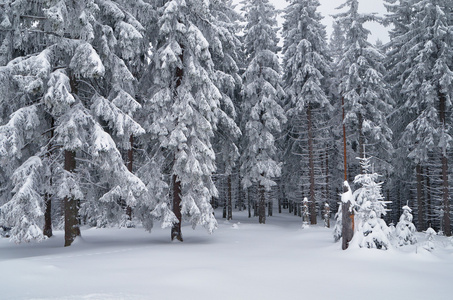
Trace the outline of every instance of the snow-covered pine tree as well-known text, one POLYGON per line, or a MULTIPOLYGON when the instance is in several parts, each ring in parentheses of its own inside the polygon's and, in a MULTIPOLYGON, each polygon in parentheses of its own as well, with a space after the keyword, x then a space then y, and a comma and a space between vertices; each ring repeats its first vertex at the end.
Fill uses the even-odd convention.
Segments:
MULTIPOLYGON (((131 35, 135 47, 138 35, 126 33, 121 26, 132 30, 129 23, 139 27, 130 15, 124 13, 124 18, 118 17, 122 11, 113 1, 59 1, 15 2, 14 18, 23 18, 24 12, 31 13, 24 18, 34 17, 31 26, 25 26, 27 22, 20 23, 23 27, 19 28, 21 40, 17 47, 23 55, 8 63, 0 72, 7 75, 7 82, 16 85, 15 94, 4 97, 18 108, 2 128, 2 155, 4 159, 15 157, 26 159, 38 155, 46 168, 35 178, 51 177, 41 185, 41 193, 50 193, 55 198, 64 199, 65 245, 69 246, 79 233, 79 206, 101 223, 116 213, 123 213, 117 210, 118 199, 127 199, 127 204, 132 206, 140 202, 141 197, 147 190, 142 181, 127 170, 117 146, 109 133, 103 129, 104 123, 98 119, 105 111, 112 119, 105 119, 115 130, 119 128, 140 131, 140 126, 130 118, 131 107, 123 101, 106 100, 113 84, 125 79, 113 79, 111 74, 129 75, 125 72, 121 73, 111 72, 115 64, 110 60, 128 57, 130 42, 127 37, 131 35), (33 112, 27 116, 40 120, 36 124, 29 122, 15 122, 17 114, 24 111, 33 112), (120 24, 115 33, 108 25, 102 24, 110 14, 117 16, 116 24, 120 24), (27 47, 27 42, 36 40, 33 36, 39 37, 41 50, 35 47, 27 47), (48 131, 52 132, 50 140, 41 136, 48 131), (121 54, 108 56, 108 51, 113 49, 121 54), (11 123, 15 123, 14 130, 5 130, 11 123), (29 140, 10 138, 14 136, 27 137, 29 140), (103 113, 95 110, 101 102, 103 113), (95 202, 97 210, 89 210, 95 202), (29 145, 35 145, 32 153, 29 145), (99 199, 102 205, 93 201, 99 199), (123 44, 117 45, 117 40, 123 44)), ((9 215, 18 212, 2 209, 2 217, 11 219, 9 215)), ((28 229, 21 227, 20 232, 28 229)))
MULTIPOLYGON (((431 194, 443 215, 443 224, 438 224, 447 236, 451 236, 451 227, 448 174, 448 151, 451 146, 451 129, 449 125, 451 121, 451 102, 452 90, 450 86, 453 78, 452 51, 453 33, 450 29, 453 23, 452 11, 453 5, 452 1, 437 0, 433 1, 421 0, 413 2, 410 9, 412 17, 407 27, 407 32, 394 37, 394 39, 405 45, 403 49, 405 61, 403 65, 406 70, 401 76, 401 91, 404 95, 405 102, 403 108, 405 115, 401 120, 406 125, 402 134, 402 142, 409 159, 417 166, 417 180, 419 185, 422 179, 422 171, 425 166, 435 166, 435 173, 442 174, 430 181, 431 191, 438 191, 431 194)), ((422 203, 418 203, 419 209, 423 209, 422 203)), ((422 197, 417 197, 419 201, 422 197)))
POLYGON ((238 147, 239 139, 241 132, 236 122, 238 121, 239 93, 242 84, 242 80, 239 74, 239 70, 242 46, 242 43, 237 34, 240 28, 238 23, 241 19, 240 15, 236 10, 231 0, 215 0, 210 2, 210 9, 216 23, 214 28, 217 32, 212 41, 208 35, 208 40, 216 74, 215 83, 222 95, 220 106, 222 110, 213 143, 216 154, 216 158, 217 172, 220 178, 219 183, 227 187, 222 189, 219 184, 216 184, 219 190, 219 197, 225 197, 224 216, 228 220, 232 219, 233 197, 233 183, 239 179, 236 163, 240 155, 238 147), (222 194, 222 190, 227 191, 222 194))
POLYGON ((412 222, 413 218, 412 213, 411 215, 412 210, 409 206, 405 205, 402 209, 403 209, 403 213, 400 218, 396 226, 395 234, 398 239, 398 245, 401 246, 410 244, 414 244, 418 241, 414 234, 416 232, 416 228, 412 222))
POLYGON ((158 141, 155 146, 164 150, 168 160, 161 168, 170 175, 173 191, 173 210, 180 223, 173 225, 171 237, 182 241, 181 224, 183 218, 191 222, 193 226, 202 225, 211 233, 217 225, 210 202, 218 193, 211 176, 215 170, 215 153, 211 142, 220 119, 227 115, 221 108, 222 93, 215 84, 216 74, 210 48, 214 47, 209 41, 221 44, 214 18, 210 10, 209 1, 193 0, 164 1, 158 8, 159 16, 159 33, 148 75, 152 80, 148 86, 146 109, 150 117, 150 125, 148 129, 158 141))
POLYGON ((392 164, 394 166, 395 172, 392 176, 394 184, 391 184, 391 193, 397 197, 393 203, 392 211, 396 212, 400 211, 401 203, 405 203, 412 199, 410 189, 416 190, 416 204, 415 208, 417 224, 419 229, 424 229, 426 225, 425 217, 426 204, 424 198, 423 184, 424 180, 423 171, 424 167, 419 163, 407 157, 407 147, 401 141, 401 137, 408 123, 415 117, 414 113, 404 108, 404 104, 407 98, 405 93, 402 88, 410 72, 412 61, 407 59, 406 53, 410 46, 407 42, 410 38, 407 34, 413 16, 412 11, 412 6, 417 0, 385 0, 385 5, 388 12, 384 20, 386 24, 391 24, 392 28, 389 30, 390 42, 385 46, 387 50, 386 65, 388 72, 385 77, 386 81, 391 84, 392 97, 395 99, 395 109, 389 116, 389 123, 394 134, 395 159, 392 164), (412 183, 408 178, 413 178, 413 181, 417 183, 415 188, 412 183))
POLYGON ((242 184, 245 189, 257 183, 259 191, 258 211, 259 217, 259 223, 265 223, 266 215, 265 207, 266 203, 265 192, 277 183, 272 179, 281 175, 281 167, 277 159, 277 149, 275 143, 275 134, 281 133, 282 125, 286 120, 280 101, 285 94, 281 86, 280 66, 277 54, 278 46, 276 12, 274 6, 267 0, 254 0, 243 2, 246 21, 244 32, 245 38, 244 46, 246 54, 247 67, 243 76, 243 103, 242 110, 244 127, 243 131, 244 141, 241 163, 242 184))
POLYGON ((282 53, 284 54, 283 60, 284 84, 288 99, 285 108, 288 121, 286 125, 286 132, 290 136, 284 140, 287 141, 284 167, 288 166, 290 170, 283 170, 287 175, 288 179, 292 178, 303 182, 308 181, 310 212, 310 224, 317 224, 317 214, 316 210, 318 202, 327 199, 317 199, 316 195, 320 198, 326 181, 321 176, 327 174, 320 174, 321 166, 325 161, 317 159, 324 154, 326 143, 318 139, 322 136, 326 137, 326 132, 321 129, 326 127, 328 115, 332 108, 326 94, 328 87, 327 79, 331 71, 326 38, 325 26, 321 24, 322 17, 317 10, 320 4, 318 0, 292 0, 285 11, 285 21, 283 27, 283 35, 284 41, 282 53), (300 157, 308 159, 308 176, 304 178, 299 178, 292 172, 294 168, 307 169, 300 163, 306 161, 300 157))
POLYGON ((384 200, 381 190, 382 188, 382 182, 378 182, 379 175, 375 173, 370 163, 371 159, 369 156, 361 159, 359 158, 363 172, 355 177, 354 183, 362 186, 353 193, 354 200, 355 218, 356 233, 351 243, 360 247, 386 249, 390 248, 390 243, 388 238, 389 230, 385 222, 381 217, 386 215, 386 207, 388 202, 384 200))
POLYGON ((392 101, 387 84, 383 81, 383 75, 386 71, 383 63, 385 56, 373 45, 366 40, 371 32, 363 27, 364 23, 368 21, 377 21, 376 17, 371 14, 362 14, 358 12, 359 0, 348 0, 338 8, 347 10, 334 16, 347 34, 341 59, 338 63, 338 68, 347 71, 340 80, 340 88, 341 94, 344 98, 345 119, 346 129, 348 133, 347 137, 353 148, 360 158, 364 158, 364 150, 365 144, 370 155, 380 158, 375 164, 379 171, 389 167, 388 163, 393 149, 391 142, 392 138, 392 132, 387 123, 386 117, 392 109, 392 101))

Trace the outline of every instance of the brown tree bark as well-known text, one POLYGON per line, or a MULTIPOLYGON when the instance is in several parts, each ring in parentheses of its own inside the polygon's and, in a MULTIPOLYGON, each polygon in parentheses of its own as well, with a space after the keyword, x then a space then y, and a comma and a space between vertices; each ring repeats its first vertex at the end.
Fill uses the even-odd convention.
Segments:
MULTIPOLYGON (((182 218, 181 209, 181 184, 179 179, 175 173, 172 177, 173 183, 173 212, 178 220, 178 222, 172 226, 171 233, 171 240, 177 239, 182 242, 183 241, 181 229, 182 218)), ((173 95, 175 98, 178 97, 178 88, 181 86, 184 74, 184 69, 177 67, 175 73, 175 78, 176 80, 174 88, 173 95)), ((181 49, 181 53, 179 57, 182 66, 184 63, 184 45, 180 44, 181 49)), ((176 161, 176 154, 174 159, 176 161)))
POLYGON ((177 177, 177 175, 173 175, 172 177, 173 189, 173 212, 178 220, 178 223, 176 223, 172 226, 171 233, 171 240, 172 240, 176 239, 182 242, 183 241, 181 229, 182 218, 181 209, 181 184, 177 177))
MULTIPOLYGON (((43 232, 47 237, 51 237, 53 235, 52 228, 52 218, 51 214, 52 208, 52 195, 47 192, 46 192, 44 196, 45 205, 44 220, 45 220, 44 224, 44 228, 43 232)), ((51 157, 53 148, 52 150, 53 145, 52 144, 52 140, 54 136, 54 123, 55 121, 53 117, 51 117, 50 124, 50 135, 48 147, 47 157, 51 157)), ((49 186, 52 186, 52 174, 50 174, 49 182, 49 186)))
MULTIPOLYGON (((133 135, 130 135, 130 139, 129 140, 130 144, 130 148, 128 151, 128 162, 127 167, 128 171, 132 173, 133 169, 133 147, 134 139, 133 135)), ((127 204, 126 210, 126 214, 128 218, 128 220, 132 220, 132 208, 128 205, 127 204)))
POLYGON ((310 194, 309 199, 310 219, 310 223, 314 226, 317 222, 316 206, 315 195, 315 177, 314 179, 315 174, 314 170, 313 137, 312 123, 311 106, 309 103, 307 106, 308 136, 309 158, 309 174, 310 188, 309 192, 310 194))
MULTIPOLYGON (((70 246, 77 236, 80 236, 80 231, 78 219, 78 205, 77 200, 71 197, 65 197, 64 201, 65 235, 65 247, 70 246)), ((65 170, 72 173, 75 169, 76 166, 75 153, 74 151, 65 150, 64 153, 65 158, 64 165, 65 170)))
MULTIPOLYGON (((448 170, 448 161, 446 147, 445 142, 441 151, 442 176, 442 188, 443 210, 443 224, 441 224, 443 231, 446 236, 451 236, 451 225, 450 214, 449 193, 448 170)), ((439 115, 442 126, 443 133, 445 133, 446 127, 446 97, 443 93, 439 91, 439 115)))
POLYGON ((342 111, 343 137, 343 142, 344 168, 344 181, 347 181, 347 152, 346 135, 345 116, 344 100, 344 96, 342 96, 342 111))

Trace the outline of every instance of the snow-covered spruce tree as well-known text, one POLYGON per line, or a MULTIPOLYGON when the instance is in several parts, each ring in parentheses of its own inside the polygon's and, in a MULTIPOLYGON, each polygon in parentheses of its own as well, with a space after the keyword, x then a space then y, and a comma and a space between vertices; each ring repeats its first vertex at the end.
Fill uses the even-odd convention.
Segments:
MULTIPOLYGON (((452 66, 453 51, 451 46, 453 42, 453 33, 450 29, 453 23, 452 11, 453 5, 451 1, 437 0, 433 1, 421 0, 411 4, 411 11, 412 17, 407 27, 407 32, 393 38, 404 44, 405 62, 404 66, 406 70, 401 77, 401 93, 405 94, 403 109, 405 116, 399 119, 406 125, 402 134, 402 144, 409 158, 417 167, 417 177, 418 185, 422 178, 422 170, 424 166, 436 166, 435 173, 442 174, 438 177, 433 177, 431 181, 431 191, 438 190, 438 193, 432 194, 433 200, 443 212, 441 228, 447 236, 451 236, 451 227, 448 174, 448 151, 451 146, 451 129, 449 125, 451 121, 451 103, 452 89, 450 88, 453 77, 452 66)), ((423 203, 418 203, 419 208, 423 209, 423 203)))
POLYGON ((239 152, 238 145, 241 132, 236 122, 238 121, 239 92, 241 88, 242 81, 239 71, 242 43, 238 37, 240 15, 236 10, 231 0, 215 0, 210 2, 210 9, 215 21, 214 29, 218 32, 215 35, 207 36, 216 74, 214 81, 222 95, 220 103, 221 111, 217 128, 215 132, 213 143, 216 154, 217 175, 220 180, 216 184, 219 190, 219 197, 224 197, 224 217, 229 220, 232 219, 233 197, 233 183, 239 179, 237 168, 237 161, 239 157, 239 152), (226 182, 226 188, 222 188, 226 182))
POLYGON ((392 97, 395 99, 395 109, 389 116, 389 123, 394 134, 394 141, 395 153, 392 165, 394 166, 395 172, 392 177, 394 184, 391 184, 391 194, 395 195, 393 204, 392 211, 398 212, 403 203, 412 200, 410 190, 416 190, 416 204, 415 208, 417 225, 418 229, 424 229, 427 224, 425 213, 427 209, 424 199, 425 192, 423 188, 425 168, 421 163, 407 157, 407 146, 402 142, 401 137, 408 123, 415 118, 415 114, 409 110, 405 109, 406 95, 402 88, 403 85, 410 73, 412 61, 407 59, 407 52, 410 46, 407 41, 411 39, 408 35, 409 26, 413 17, 412 10, 412 6, 417 0, 386 0, 385 3, 388 13, 384 19, 385 23, 393 25, 389 32, 390 38, 390 42, 385 46, 387 50, 386 65, 388 72, 385 77, 386 81, 391 84, 392 97), (414 187, 412 182, 416 182, 416 187, 414 187), (406 180, 409 178, 413 178, 413 180, 406 180))
MULTIPOLYGON (((321 196, 325 184, 319 174, 320 166, 324 161, 317 159, 324 154, 325 144, 318 138, 326 134, 320 128, 325 127, 331 107, 329 100, 326 95, 330 66, 326 37, 325 26, 321 24, 322 17, 317 10, 320 4, 318 0, 292 0, 285 11, 285 18, 283 34, 284 41, 283 50, 283 77, 285 90, 288 99, 285 108, 288 121, 286 126, 289 137, 286 139, 288 143, 285 158, 285 167, 305 169, 301 164, 301 154, 308 151, 308 171, 310 214, 310 224, 317 224, 317 215, 316 211, 317 203, 324 199, 317 199, 316 195, 321 196), (308 149, 304 150, 307 143, 308 149)), ((294 174, 284 171, 290 179, 294 174)))
POLYGON ((341 59, 338 63, 338 68, 347 71, 340 80, 340 91, 344 99, 345 120, 346 130, 353 149, 360 158, 364 158, 364 150, 365 144, 370 154, 381 159, 375 163, 379 171, 389 167, 388 163, 393 149, 391 142, 392 138, 392 132, 387 123, 386 117, 392 109, 392 101, 387 84, 383 81, 383 75, 386 71, 383 63, 385 57, 377 48, 367 41, 370 31, 363 27, 365 22, 378 20, 374 15, 358 13, 358 0, 348 0, 338 8, 347 10, 336 15, 337 20, 346 32, 346 38, 341 59))
POLYGON ((216 74, 210 49, 211 45, 208 41, 219 41, 215 20, 211 12, 207 1, 195 0, 186 1, 180 0, 164 1, 159 8, 159 34, 149 70, 149 76, 152 80, 148 87, 147 102, 145 108, 150 117, 148 130, 158 141, 155 146, 164 150, 168 159, 162 167, 170 176, 173 189, 173 210, 179 222, 173 226, 171 237, 182 241, 181 224, 183 218, 191 222, 193 226, 202 225, 211 233, 217 225, 210 202, 212 197, 217 196, 217 190, 212 180, 212 173, 216 171, 215 161, 216 157, 211 141, 220 119, 227 115, 221 108, 222 93, 216 86, 216 74))
POLYGON ((275 7, 266 0, 243 1, 246 20, 244 46, 246 53, 247 68, 243 76, 243 104, 242 108, 244 129, 243 130, 244 142, 241 163, 242 184, 245 189, 254 184, 258 184, 260 198, 258 207, 259 223, 265 223, 266 216, 265 207, 266 203, 265 190, 269 191, 272 186, 276 184, 272 179, 281 175, 281 167, 277 159, 277 149, 275 143, 275 134, 280 133, 282 125, 286 120, 283 110, 279 103, 284 95, 281 85, 280 66, 277 54, 278 47, 277 28, 275 7))
POLYGON ((386 249, 390 248, 390 243, 388 238, 389 230, 385 222, 381 217, 386 214, 386 207, 388 202, 383 200, 381 189, 382 187, 382 182, 377 182, 379 175, 374 172, 370 163, 371 159, 369 156, 359 160, 360 161, 363 172, 355 177, 354 183, 362 186, 353 193, 354 201, 356 232, 351 243, 360 247, 386 249))
POLYGON ((401 246, 410 244, 414 244, 418 241, 414 234, 417 231, 413 223, 412 224, 413 217, 411 213, 412 211, 409 206, 405 205, 402 209, 403 209, 403 213, 400 218, 396 226, 395 234, 398 239, 398 245, 401 246))
MULTIPOLYGON (((79 204, 83 211, 90 211, 91 219, 96 218, 98 224, 109 220, 111 215, 124 214, 118 208, 118 201, 125 198, 128 205, 133 206, 140 202, 142 195, 147 191, 142 181, 127 170, 117 146, 109 133, 105 132, 99 117, 110 123, 112 130, 137 133, 144 130, 129 116, 135 106, 126 95, 115 101, 121 91, 113 88, 121 88, 125 92, 129 86, 128 72, 112 72, 110 68, 126 66, 120 60, 128 55, 129 44, 136 44, 138 35, 126 33, 134 23, 136 33, 141 29, 130 15, 125 14, 123 19, 118 18, 116 31, 100 22, 122 11, 113 1, 86 1, 74 2, 68 1, 43 1, 37 6, 26 2, 16 3, 26 11, 30 7, 37 7, 44 17, 36 18, 32 31, 28 28, 20 29, 29 36, 35 33, 45 36, 45 48, 37 54, 23 53, 29 56, 16 58, 4 67, 10 75, 9 79, 17 85, 16 94, 25 99, 35 99, 31 106, 24 105, 19 111, 35 108, 39 114, 35 117, 52 129, 51 139, 48 143, 52 150, 35 152, 42 160, 48 160, 46 175, 54 179, 45 181, 41 189, 52 192, 53 196, 64 200, 65 246, 69 246, 79 233, 79 204), (100 199, 93 211, 87 209, 93 205, 95 199, 100 199), (117 55, 108 55, 115 48, 117 55), (120 80, 111 74, 124 76, 120 80)), ((2 141, 13 142, 1 147, 8 148, 7 156, 29 156, 28 147, 9 137, 11 132, 6 131, 6 136, 2 141)), ((16 126, 14 133, 23 135, 24 125, 16 126)), ((32 141, 38 143, 36 136, 41 136, 46 129, 33 135, 32 141)), ((2 210, 2 215, 6 217, 15 211, 2 210)), ((41 142, 37 144, 46 147, 46 143, 41 142)), ((34 130, 40 129, 34 126, 34 130)))

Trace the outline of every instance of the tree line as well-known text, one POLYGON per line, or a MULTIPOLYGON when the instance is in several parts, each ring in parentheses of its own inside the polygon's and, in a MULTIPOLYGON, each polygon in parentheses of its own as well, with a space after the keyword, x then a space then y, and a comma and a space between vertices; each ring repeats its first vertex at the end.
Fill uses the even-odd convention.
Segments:
POLYGON ((365 172, 360 162, 371 157, 366 169, 381 174, 383 199, 387 204, 387 221, 396 222, 408 204, 413 208, 417 230, 431 227, 451 236, 450 202, 451 111, 453 48, 453 2, 444 0, 385 0, 388 13, 384 18, 358 12, 358 0, 346 0, 335 17, 333 34, 328 39, 317 0, 290 0, 284 12, 283 28, 278 28, 276 10, 268 0, 243 1, 239 12, 231 0, 30 0, 7 0, 0 3, 0 224, 16 243, 52 237, 52 228, 64 228, 66 247, 80 234, 80 225, 132 227, 139 223, 147 230, 151 230, 154 222, 171 229, 171 238, 183 241, 181 226, 183 220, 202 226, 211 234, 217 226, 214 208, 223 207, 223 218, 232 219, 233 209, 246 210, 264 224, 275 208, 304 217, 304 223, 316 224, 318 215, 330 220, 330 211, 337 212, 344 183, 365 172), (390 43, 369 43, 370 33, 363 25, 370 20, 390 25, 390 43))

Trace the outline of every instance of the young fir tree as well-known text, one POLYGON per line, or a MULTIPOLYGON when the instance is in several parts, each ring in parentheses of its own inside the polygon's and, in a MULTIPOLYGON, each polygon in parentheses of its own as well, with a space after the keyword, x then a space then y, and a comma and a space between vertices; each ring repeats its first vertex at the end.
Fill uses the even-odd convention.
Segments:
MULTIPOLYGON (((451 227, 448 174, 448 151, 451 146, 451 130, 449 126, 451 119, 451 99, 452 91, 450 87, 453 78, 452 63, 453 52, 451 46, 453 42, 453 34, 450 29, 453 23, 451 12, 453 8, 453 2, 440 0, 432 1, 421 0, 411 4, 412 17, 407 27, 407 32, 394 37, 394 39, 405 45, 403 49, 405 60, 404 67, 406 71, 401 76, 401 91, 404 95, 404 102, 403 106, 404 116, 400 120, 406 125, 402 134, 402 142, 409 159, 417 166, 416 173, 418 184, 417 189, 421 189, 422 172, 423 167, 435 166, 435 172, 442 175, 430 179, 431 191, 439 190, 436 194, 428 194, 428 196, 434 196, 442 215, 443 224, 439 225, 447 236, 451 236, 451 227)), ((423 209, 423 203, 418 203, 419 209, 423 209)), ((424 215, 419 210, 420 218, 424 215)), ((419 201, 422 197, 417 197, 419 201)))
POLYGON ((369 156, 359 160, 360 161, 363 172, 355 177, 354 183, 362 186, 357 190, 353 194, 355 206, 355 224, 357 227, 357 231, 351 243, 360 247, 386 249, 390 248, 390 243, 388 238, 389 230, 382 216, 386 215, 386 207, 388 202, 384 200, 381 190, 382 188, 382 182, 377 182, 379 175, 374 172, 370 163, 371 159, 369 156))
MULTIPOLYGON (((325 161, 317 159, 325 148, 325 143, 319 140, 320 136, 326 136, 319 127, 324 127, 331 107, 329 100, 326 94, 330 67, 326 38, 325 26, 321 24, 322 17, 317 10, 320 4, 318 0, 292 0, 285 11, 285 19, 283 35, 284 40, 283 51, 284 56, 283 60, 284 84, 287 95, 286 114, 288 121, 286 126, 289 137, 285 160, 285 166, 302 169, 300 155, 301 150, 308 144, 308 170, 310 214, 310 224, 317 224, 317 215, 316 211, 317 203, 324 199, 316 199, 316 195, 321 196, 325 182, 319 182, 321 174, 317 174, 316 169, 320 170, 320 165, 325 161), (304 140, 305 131, 308 139, 304 140), (318 181, 316 185, 315 176, 318 181)), ((295 177, 292 173, 288 178, 295 177)))
MULTIPOLYGON (((11 225, 19 232, 24 232, 33 227, 26 224, 41 224, 44 208, 43 201, 39 202, 39 196, 51 194, 53 198, 63 199, 65 231, 65 246, 69 246, 80 233, 79 224, 79 210, 89 212, 90 219, 102 224, 109 221, 111 216, 124 215, 123 210, 119 208, 119 201, 124 198, 128 207, 139 204, 146 189, 142 181, 127 169, 113 137, 123 134, 140 134, 144 130, 131 117, 133 111, 139 107, 135 102, 132 90, 133 80, 125 62, 137 53, 141 29, 137 21, 125 12, 113 1, 62 1, 14 2, 12 13, 14 18, 34 19, 29 27, 27 22, 19 22, 18 37, 23 39, 14 44, 22 55, 9 62, 0 72, 6 74, 8 84, 16 86, 13 94, 2 95, 18 107, 0 131, 2 135, 0 148, 3 159, 23 159, 20 167, 15 168, 14 174, 25 173, 33 183, 14 180, 14 197, 2 207, 2 219, 15 220, 11 225), (23 200, 25 194, 36 208, 33 214, 27 213, 26 209, 8 209, 15 206, 12 201, 23 200), (27 47, 29 41, 35 41, 40 38, 40 50, 36 53, 36 47, 27 47), (18 216, 25 216, 29 222, 18 222, 18 216), (34 188, 35 192, 22 193, 24 188, 34 188), (30 159, 34 156, 40 157, 44 168, 40 168, 39 159, 30 159), (51 137, 44 139, 40 137, 49 132, 51 137), (109 130, 105 131, 103 127, 108 124, 109 130)), ((27 235, 17 234, 17 238, 27 235)))
POLYGON ((411 213, 412 211, 409 206, 405 205, 402 209, 403 209, 403 213, 400 218, 396 226, 395 234, 398 239, 398 245, 401 246, 410 244, 414 244, 418 241, 414 234, 417 231, 413 223, 412 224, 413 217, 411 213))
POLYGON ((162 149, 169 160, 161 168, 171 176, 173 210, 179 222, 173 226, 171 237, 182 241, 181 224, 183 218, 191 222, 193 226, 202 225, 211 233, 217 225, 210 202, 218 193, 211 176, 216 169, 215 162, 216 156, 211 142, 220 120, 228 115, 221 108, 222 94, 216 85, 217 76, 210 47, 219 46, 221 38, 208 2, 199 0, 174 0, 164 2, 159 8, 159 32, 148 76, 153 79, 149 84, 146 110, 151 117, 149 131, 158 140, 156 147, 162 149))
POLYGON ((242 184, 245 189, 254 184, 258 184, 259 194, 258 209, 259 223, 265 223, 266 215, 265 207, 266 203, 265 192, 276 184, 273 179, 281 175, 281 167, 277 159, 277 149, 275 143, 275 134, 280 133, 282 125, 286 120, 283 110, 279 103, 284 94, 281 84, 280 66, 277 54, 278 47, 277 28, 275 7, 266 0, 253 0, 244 3, 246 21, 244 46, 247 58, 247 67, 243 76, 243 104, 242 108, 244 129, 243 134, 244 142, 241 163, 242 184))
POLYGON ((384 162, 388 162, 393 149, 391 142, 392 132, 386 120, 387 116, 392 109, 392 102, 387 84, 383 81, 383 75, 386 71, 383 62, 385 57, 377 48, 367 41, 370 31, 363 27, 365 22, 378 20, 374 15, 358 13, 358 0, 347 0, 339 9, 346 8, 345 12, 337 14, 336 18, 346 32, 346 38, 341 59, 338 63, 338 67, 346 72, 340 80, 340 88, 344 103, 346 131, 354 150, 360 158, 364 158, 364 147, 367 146, 367 151, 372 155, 380 159, 376 164, 379 170, 389 167, 384 162))

